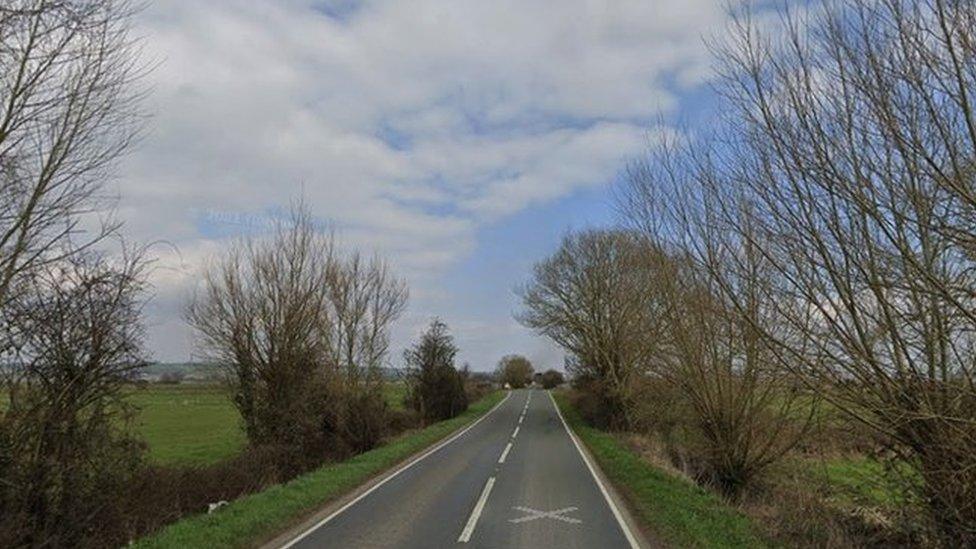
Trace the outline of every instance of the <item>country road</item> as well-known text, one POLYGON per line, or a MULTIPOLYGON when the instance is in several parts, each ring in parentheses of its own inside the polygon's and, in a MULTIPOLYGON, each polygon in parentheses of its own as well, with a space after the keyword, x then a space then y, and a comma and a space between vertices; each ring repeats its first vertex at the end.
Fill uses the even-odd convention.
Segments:
POLYGON ((483 548, 618 548, 637 547, 636 541, 578 450, 547 391, 518 389, 469 429, 319 521, 283 546, 290 548, 357 548, 361 547, 418 548, 462 547, 483 548))

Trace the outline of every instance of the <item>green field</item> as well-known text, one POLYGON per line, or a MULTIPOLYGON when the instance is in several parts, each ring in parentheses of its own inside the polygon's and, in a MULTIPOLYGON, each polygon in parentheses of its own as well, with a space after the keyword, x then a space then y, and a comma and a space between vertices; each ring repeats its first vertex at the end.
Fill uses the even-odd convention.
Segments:
MULTIPOLYGON (((241 428, 239 416, 225 390, 217 385, 182 384, 178 385, 152 385, 143 389, 132 389, 128 399, 138 408, 134 426, 148 445, 150 459, 158 463, 172 465, 197 465, 210 464, 232 456, 243 448, 246 441, 241 428)), ((406 387, 401 383, 387 383, 383 393, 392 409, 403 409, 406 387)))
POLYGON ((135 422, 136 429, 149 446, 149 457, 155 462, 165 464, 210 464, 232 456, 244 446, 245 439, 237 412, 224 389, 214 385, 186 385, 156 385, 143 389, 134 389, 130 395, 130 400, 138 409, 135 422))

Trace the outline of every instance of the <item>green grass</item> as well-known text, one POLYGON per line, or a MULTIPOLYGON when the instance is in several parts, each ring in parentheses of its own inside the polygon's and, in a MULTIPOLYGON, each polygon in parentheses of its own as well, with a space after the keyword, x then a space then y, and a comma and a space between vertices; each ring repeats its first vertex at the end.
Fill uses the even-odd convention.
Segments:
MULTIPOLYGON (((241 427, 240 418, 225 389, 218 385, 181 384, 177 385, 151 385, 143 389, 131 389, 128 400, 138 408, 134 423, 137 432, 149 446, 149 458, 156 463, 167 465, 202 465, 211 464, 233 456, 245 446, 246 440, 241 427)), ((391 408, 401 411, 404 407, 405 384, 397 382, 384 384, 384 395, 391 408)))
POLYGON ((410 456, 440 440, 490 410, 503 396, 503 392, 495 392, 475 403, 462 415, 404 435, 385 445, 342 462, 326 466, 285 483, 235 501, 217 513, 210 515, 197 515, 170 525, 155 535, 138 541, 135 546, 141 548, 166 548, 199 547, 218 548, 251 547, 269 539, 315 510, 410 456))
POLYGON ((643 523, 654 538, 676 547, 724 548, 740 547, 762 547, 766 545, 749 519, 717 496, 686 480, 669 474, 646 462, 613 435, 586 425, 569 403, 566 395, 553 392, 566 420, 593 455, 603 471, 627 500, 637 519, 643 523))
POLYGON ((389 382, 384 385, 384 398, 392 410, 402 410, 406 408, 405 398, 407 394, 407 387, 405 383, 401 382, 389 382))
MULTIPOLYGON (((805 465, 817 478, 826 482, 833 499, 842 505, 851 506, 865 506, 893 508, 904 504, 906 497, 901 488, 892 482, 882 463, 876 460, 865 457, 848 457, 813 463, 808 461, 805 465)), ((903 474, 910 474, 906 465, 903 474)))
POLYGON ((137 431, 149 445, 149 458, 157 463, 172 465, 209 464, 231 457, 242 449, 246 441, 241 428, 239 415, 223 388, 213 385, 156 385, 143 389, 134 389, 128 399, 139 409, 134 423, 137 431))

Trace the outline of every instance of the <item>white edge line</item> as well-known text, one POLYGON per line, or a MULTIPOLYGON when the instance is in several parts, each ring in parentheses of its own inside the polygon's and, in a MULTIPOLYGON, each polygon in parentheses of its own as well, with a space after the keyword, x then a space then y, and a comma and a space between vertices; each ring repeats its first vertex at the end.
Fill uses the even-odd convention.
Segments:
POLYGON ((512 448, 512 442, 509 442, 506 446, 498 461, 499 464, 503 464, 508 454, 512 448))
POLYGON ((463 530, 458 539, 458 543, 467 543, 470 539, 472 535, 489 496, 495 482, 495 478, 490 476, 463 530))
POLYGON ((576 436, 569 427, 553 397, 551 391, 547 391, 551 401, 565 429, 590 472, 623 532, 632 549, 640 549, 640 546, 624 519, 620 511, 610 496, 609 493, 597 474, 594 467, 583 450, 576 436))
POLYGON ((462 430, 445 440, 439 443, 372 486, 367 490, 303 532, 282 546, 281 549, 288 549, 312 533, 326 524, 340 514, 400 474, 419 462, 462 436, 485 419, 504 403, 508 400, 512 393, 510 392, 502 400, 486 413, 462 430))

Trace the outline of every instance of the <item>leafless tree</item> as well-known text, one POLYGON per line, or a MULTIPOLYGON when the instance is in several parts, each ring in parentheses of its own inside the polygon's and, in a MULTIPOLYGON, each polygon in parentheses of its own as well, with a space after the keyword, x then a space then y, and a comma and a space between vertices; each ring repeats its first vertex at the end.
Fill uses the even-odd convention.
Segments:
POLYGON ((138 60, 136 46, 128 31, 133 9, 125 0, 6 0, 0 7, 0 308, 7 302, 12 283, 18 275, 46 262, 57 262, 65 250, 76 251, 103 238, 116 227, 103 220, 101 227, 80 237, 85 219, 108 205, 100 192, 117 159, 129 148, 140 126, 138 78, 145 72, 138 60), (63 244, 70 236, 74 241, 70 247, 63 244))
POLYGON ((61 547, 90 546, 118 542, 99 538, 99 523, 114 521, 128 481, 140 462, 143 448, 124 431, 129 409, 121 390, 137 370, 145 365, 141 313, 145 288, 146 264, 139 252, 112 260, 89 252, 74 252, 58 263, 47 263, 19 281, 19 291, 3 310, 4 327, 16 326, 14 344, 4 359, 0 389, 9 401, 0 419, 0 536, 6 546, 42 546, 61 547))
POLYGON ((382 421, 385 411, 385 400, 376 397, 382 394, 382 386, 385 382, 381 368, 388 354, 390 325, 404 312, 408 294, 405 284, 393 275, 385 262, 378 258, 366 261, 357 252, 340 259, 333 268, 327 293, 329 312, 327 365, 338 370, 335 383, 341 383, 347 404, 337 408, 334 423, 344 439, 351 442, 356 450, 367 450, 379 441, 386 428, 382 421))
POLYGON ((518 317, 522 323, 555 342, 572 355, 568 366, 577 383, 594 383, 593 390, 601 395, 604 418, 598 419, 615 428, 625 428, 628 422, 627 410, 631 403, 632 378, 640 373, 657 340, 653 331, 661 326, 654 321, 662 303, 654 300, 655 294, 645 291, 650 279, 649 259, 656 255, 637 234, 624 231, 602 231, 592 230, 566 236, 560 247, 552 256, 536 265, 533 280, 518 290, 525 310, 518 317))
POLYGON ((333 322, 330 327, 330 363, 349 371, 350 377, 365 374, 374 375, 383 362, 389 350, 389 338, 388 329, 391 323, 401 315, 405 307, 408 293, 404 283, 392 275, 388 266, 378 258, 366 262, 357 252, 336 263, 331 275, 328 297, 333 322))
POLYGON ((875 428, 914 472, 909 485, 926 505, 938 536, 950 547, 976 544, 976 358, 974 342, 976 284, 973 252, 973 168, 976 125, 972 109, 976 60, 976 5, 950 0, 837 0, 818 11, 784 16, 782 32, 763 32, 747 15, 738 18, 732 41, 719 52, 724 81, 720 89, 730 105, 730 128, 736 136, 722 153, 721 172, 751 206, 756 224, 736 234, 759 252, 794 299, 780 302, 777 316, 792 329, 790 338, 761 328, 758 332, 813 386, 829 388, 825 395, 852 417, 875 428))
POLYGON ((346 258, 337 250, 331 235, 319 232, 305 207, 297 207, 289 221, 280 223, 269 239, 250 239, 239 244, 205 273, 202 292, 190 305, 186 315, 200 337, 200 346, 217 362, 225 366, 234 389, 234 401, 241 413, 251 444, 278 444, 307 455, 310 447, 331 446, 333 434, 355 438, 356 449, 376 443, 378 426, 351 422, 367 421, 366 412, 382 413, 380 393, 374 389, 381 380, 377 371, 388 350, 388 329, 405 307, 406 290, 381 261, 364 262, 356 255, 346 258))
POLYGON ((677 388, 695 419, 694 430, 702 440, 698 458, 705 462, 699 474, 727 494, 736 497, 753 478, 793 449, 810 427, 816 410, 816 395, 798 390, 792 370, 762 333, 774 334, 794 342, 798 332, 780 318, 785 302, 793 302, 782 291, 776 271, 765 258, 750 205, 718 171, 707 151, 669 142, 647 159, 634 163, 618 198, 625 220, 657 248, 668 252, 669 262, 658 261, 645 290, 666 304, 657 320, 664 326, 655 336, 660 339, 657 355, 647 362, 648 372, 677 388))

